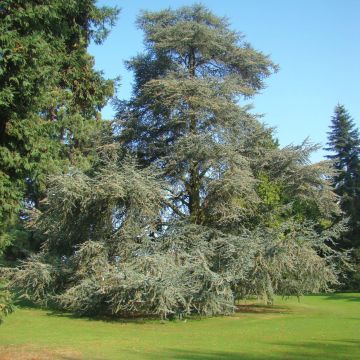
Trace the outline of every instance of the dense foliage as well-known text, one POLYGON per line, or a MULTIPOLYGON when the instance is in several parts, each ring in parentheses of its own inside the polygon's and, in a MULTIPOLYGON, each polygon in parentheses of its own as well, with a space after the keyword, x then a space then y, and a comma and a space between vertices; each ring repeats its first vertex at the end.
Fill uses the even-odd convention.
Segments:
POLYGON ((330 127, 331 131, 328 134, 329 141, 327 150, 333 154, 327 156, 333 161, 333 166, 337 172, 333 179, 333 185, 336 193, 340 198, 340 205, 344 215, 348 217, 348 230, 338 239, 337 246, 339 248, 352 249, 352 255, 356 265, 355 271, 348 274, 350 277, 347 281, 347 287, 360 289, 360 196, 360 139, 358 129, 356 128, 353 120, 343 105, 337 105, 332 120, 330 127))
POLYGON ((97 156, 91 168, 74 167, 52 178, 42 212, 32 212, 31 225, 47 239, 41 251, 24 262, 21 267, 11 273, 11 286, 22 291, 32 300, 44 304, 49 302, 82 314, 148 315, 153 313, 163 317, 195 313, 208 315, 234 312, 236 299, 256 294, 271 303, 274 294, 293 295, 323 291, 335 284, 344 257, 330 246, 343 229, 342 223, 330 227, 332 217, 339 213, 335 195, 326 179, 331 175, 331 166, 326 162, 311 164, 308 155, 316 148, 305 141, 302 145, 280 149, 271 132, 241 103, 263 88, 265 78, 278 68, 269 58, 249 45, 241 35, 231 30, 226 20, 215 16, 203 6, 196 5, 175 10, 142 13, 137 23, 144 32, 147 52, 132 59, 128 64, 135 74, 134 96, 127 102, 117 101, 117 121, 114 128, 116 142, 102 140, 102 146, 96 146, 97 156))
POLYGON ((10 292, 7 290, 0 288, 0 325, 3 321, 4 317, 13 312, 14 310, 14 306, 12 297, 10 292))
MULTIPOLYGON (((70 165, 83 169, 89 169, 96 154, 92 148, 98 137, 98 132, 105 132, 104 125, 100 120, 100 111, 112 93, 113 83, 103 78, 101 73, 94 70, 92 57, 87 53, 87 44, 92 40, 101 43, 107 35, 108 29, 114 22, 117 13, 116 9, 96 7, 94 0, 70 0, 65 2, 60 0, 2 0, 0 6, 0 256, 6 248, 7 256, 16 257, 26 256, 29 250, 37 249, 44 238, 38 232, 37 236, 23 226, 28 219, 27 210, 41 208, 41 200, 45 197, 47 175, 66 172, 70 165)), ((5 314, 12 310, 9 293, 0 289, 0 314, 5 314)))
POLYGON ((96 7, 94 0, 47 1, 11 0, 3 0, 0 6, 0 249, 16 240, 21 242, 20 247, 25 248, 24 243, 27 232, 18 224, 18 212, 24 218, 24 208, 39 208, 41 199, 45 196, 46 186, 46 179, 49 174, 66 172, 70 165, 85 169, 89 168, 93 157, 92 146, 94 135, 102 125, 100 121, 100 111, 112 93, 112 82, 104 79, 101 73, 94 70, 92 57, 87 53, 87 45, 91 39, 101 44, 107 33, 108 27, 113 24, 117 11, 113 9, 96 7))

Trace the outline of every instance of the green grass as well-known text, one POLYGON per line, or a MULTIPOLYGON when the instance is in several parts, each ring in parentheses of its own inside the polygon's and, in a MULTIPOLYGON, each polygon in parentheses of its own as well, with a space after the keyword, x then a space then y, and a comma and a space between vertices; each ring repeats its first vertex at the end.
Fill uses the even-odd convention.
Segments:
POLYGON ((258 305, 245 305, 233 316, 167 322, 163 324, 159 320, 133 321, 109 321, 75 318, 68 314, 55 314, 48 311, 23 307, 7 318, 4 325, 0 326, 0 359, 146 359, 150 360, 167 359, 183 359, 196 360, 215 359, 225 360, 242 359, 246 360, 285 359, 360 359, 360 294, 344 293, 321 296, 307 296, 298 301, 294 298, 284 300, 277 298, 275 307, 269 307, 258 305))

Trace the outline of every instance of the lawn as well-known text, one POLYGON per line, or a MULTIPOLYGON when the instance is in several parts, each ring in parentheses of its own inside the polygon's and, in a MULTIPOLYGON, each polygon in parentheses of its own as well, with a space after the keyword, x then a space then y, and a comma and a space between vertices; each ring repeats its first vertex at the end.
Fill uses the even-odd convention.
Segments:
POLYGON ((168 359, 182 359, 197 360, 214 359, 225 360, 242 359, 246 360, 287 359, 360 359, 360 294, 346 293, 317 296, 306 296, 299 301, 295 298, 284 300, 277 298, 275 306, 270 307, 248 303, 240 307, 240 311, 233 316, 163 322, 157 320, 115 321, 93 320, 73 317, 69 314, 57 314, 44 310, 23 307, 7 318, 4 324, 0 326, 0 360, 33 359, 61 359, 65 360, 92 359, 145 359, 149 360, 168 359))

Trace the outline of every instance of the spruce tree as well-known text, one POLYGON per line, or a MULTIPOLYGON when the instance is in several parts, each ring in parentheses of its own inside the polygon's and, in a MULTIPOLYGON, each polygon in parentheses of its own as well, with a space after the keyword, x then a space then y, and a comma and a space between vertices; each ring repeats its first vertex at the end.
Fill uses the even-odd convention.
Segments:
POLYGON ((333 153, 326 156, 333 161, 333 165, 337 172, 333 179, 336 194, 340 197, 341 208, 349 219, 349 232, 343 237, 339 246, 347 248, 356 247, 360 247, 360 153, 360 139, 358 130, 355 126, 354 122, 350 115, 343 105, 336 106, 330 127, 331 131, 328 134, 329 141, 327 150, 333 153))
POLYGON ((254 95, 264 87, 264 79, 277 68, 268 57, 252 48, 241 35, 231 30, 227 21, 214 15, 202 6, 197 5, 176 10, 143 13, 137 22, 144 32, 147 52, 129 61, 129 67, 135 71, 135 85, 132 100, 118 103, 116 142, 105 143, 94 167, 88 171, 76 171, 54 177, 48 191, 46 209, 32 218, 32 224, 47 238, 42 251, 22 264, 20 268, 8 271, 12 287, 39 303, 54 302, 59 306, 82 314, 91 314, 180 316, 195 313, 207 315, 232 313, 236 308, 235 300, 256 294, 271 303, 274 294, 299 296, 305 293, 323 291, 336 284, 342 258, 329 244, 342 231, 342 224, 327 226, 338 211, 336 198, 327 179, 330 169, 328 162, 310 164, 309 155, 315 147, 308 143, 281 149, 273 138, 272 130, 266 127, 240 102, 254 95))
POLYGON ((348 231, 339 239, 337 244, 338 248, 343 248, 348 249, 355 248, 352 252, 354 260, 356 264, 356 271, 349 274, 350 278, 347 282, 347 286, 358 289, 360 286, 360 281, 358 272, 360 261, 360 139, 358 130, 355 125, 353 120, 344 106, 339 104, 335 108, 330 127, 331 131, 328 134, 328 146, 327 150, 331 152, 327 157, 333 161, 333 165, 337 172, 333 179, 333 185, 336 193, 340 199, 340 205, 344 216, 348 218, 348 231))

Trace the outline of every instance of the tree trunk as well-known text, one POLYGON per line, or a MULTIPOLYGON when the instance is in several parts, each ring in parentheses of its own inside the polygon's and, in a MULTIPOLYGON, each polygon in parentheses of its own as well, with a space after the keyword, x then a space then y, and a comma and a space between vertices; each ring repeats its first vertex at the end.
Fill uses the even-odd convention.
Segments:
MULTIPOLYGON (((188 185, 189 197, 189 206, 190 218, 193 223, 198 224, 201 222, 201 217, 200 194, 200 186, 199 165, 196 160, 191 159, 189 169, 189 181, 188 185)), ((196 74, 195 75, 196 66, 195 51, 196 50, 192 49, 189 54, 189 60, 188 67, 190 78, 195 78, 196 74)), ((189 131, 191 135, 197 135, 197 120, 195 114, 190 114, 189 123, 189 131)), ((189 104, 189 108, 191 107, 189 104)))

